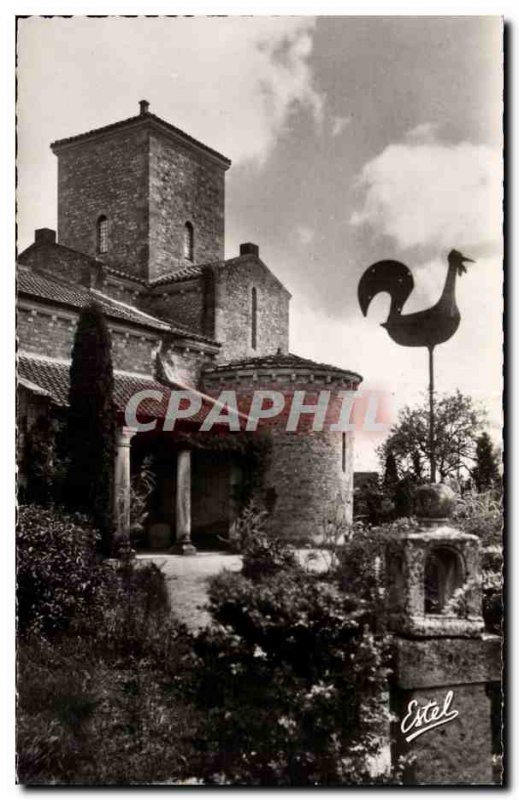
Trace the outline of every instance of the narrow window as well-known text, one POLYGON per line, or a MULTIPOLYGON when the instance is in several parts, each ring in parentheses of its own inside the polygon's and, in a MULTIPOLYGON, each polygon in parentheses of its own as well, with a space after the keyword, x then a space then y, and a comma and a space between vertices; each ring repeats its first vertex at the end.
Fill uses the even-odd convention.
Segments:
POLYGON ((184 258, 190 261, 194 261, 194 231, 193 226, 190 222, 186 222, 184 227, 184 231, 183 250, 184 258))
POLYGON ((106 216, 99 216, 97 223, 97 251, 99 254, 103 254, 107 252, 108 248, 108 221, 106 216))
POLYGON ((257 292, 256 288, 252 288, 251 299, 251 345, 254 350, 257 348, 257 292))
POLYGON ((342 434, 342 471, 346 473, 346 434, 344 431, 342 434))

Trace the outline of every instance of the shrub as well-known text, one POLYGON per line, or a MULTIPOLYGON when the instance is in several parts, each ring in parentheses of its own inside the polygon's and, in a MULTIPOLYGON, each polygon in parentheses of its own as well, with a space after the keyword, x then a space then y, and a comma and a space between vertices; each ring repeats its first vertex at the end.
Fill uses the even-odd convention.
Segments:
POLYGON ((101 568, 95 551, 98 535, 85 518, 77 514, 68 514, 63 511, 34 505, 19 507, 17 533, 17 607, 19 632, 23 633, 32 627, 46 634, 65 629, 75 615, 88 614, 106 570, 101 568))
POLYGON ((194 707, 182 700, 177 683, 182 681, 191 657, 189 640, 173 620, 165 625, 147 632, 145 646, 135 655, 106 651, 103 640, 66 634, 51 643, 40 636, 25 637, 18 650, 18 698, 17 731, 18 777, 23 784, 124 784, 182 780, 191 776, 186 770, 192 755, 191 739, 196 731, 197 717, 194 707))
POLYGON ((502 546, 503 514, 502 494, 494 490, 480 493, 468 492, 459 498, 453 519, 454 523, 464 531, 479 536, 483 546, 502 546))
POLYGON ((19 781, 31 784, 108 784, 181 780, 190 776, 187 766, 190 762, 196 717, 192 704, 183 698, 193 663, 191 636, 171 617, 164 575, 155 565, 138 561, 100 562, 96 554, 96 534, 79 516, 36 507, 20 508, 18 547, 19 638, 17 740, 19 781))
POLYGON ((198 773, 207 783, 242 785, 340 785, 371 781, 369 758, 378 752, 381 727, 387 720, 380 698, 387 672, 384 664, 385 642, 373 636, 367 627, 368 608, 361 600, 342 591, 333 576, 304 572, 290 548, 261 534, 254 543, 250 542, 246 552, 248 566, 245 574, 225 573, 213 579, 210 588, 210 609, 218 624, 198 634, 195 645, 200 660, 195 679, 197 707, 211 709, 201 734, 198 773))

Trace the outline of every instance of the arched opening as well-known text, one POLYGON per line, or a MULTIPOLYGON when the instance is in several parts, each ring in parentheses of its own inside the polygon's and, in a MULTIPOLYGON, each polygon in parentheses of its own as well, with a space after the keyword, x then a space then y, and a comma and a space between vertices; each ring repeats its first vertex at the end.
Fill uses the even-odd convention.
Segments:
POLYGON ((183 250, 184 258, 190 261, 194 261, 194 230, 193 226, 191 222, 186 222, 184 228, 183 250))
POLYGON ((251 293, 251 346, 254 351, 257 347, 257 291, 254 286, 251 293))
POLYGON ((103 254, 107 252, 108 248, 108 221, 106 216, 103 215, 98 218, 97 225, 97 251, 99 254, 103 254))
POLYGON ((452 597, 455 591, 463 585, 464 579, 464 571, 460 556, 454 550, 444 547, 437 547, 430 551, 426 558, 424 576, 424 614, 440 614, 452 597))

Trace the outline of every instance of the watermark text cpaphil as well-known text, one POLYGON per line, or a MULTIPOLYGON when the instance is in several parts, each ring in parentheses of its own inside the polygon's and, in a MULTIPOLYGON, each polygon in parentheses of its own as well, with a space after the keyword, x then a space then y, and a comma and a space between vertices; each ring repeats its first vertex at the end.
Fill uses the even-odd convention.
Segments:
POLYGON ((190 421, 197 424, 200 432, 222 429, 232 432, 254 432, 261 428, 274 426, 287 432, 341 432, 362 431, 370 433, 385 433, 389 426, 388 414, 384 407, 382 395, 376 392, 322 390, 310 393, 304 390, 280 391, 269 389, 258 389, 247 394, 231 389, 225 389, 215 396, 209 396, 192 389, 162 390, 149 387, 134 393, 127 402, 125 410, 125 424, 138 432, 160 431, 171 432, 180 424, 190 421))

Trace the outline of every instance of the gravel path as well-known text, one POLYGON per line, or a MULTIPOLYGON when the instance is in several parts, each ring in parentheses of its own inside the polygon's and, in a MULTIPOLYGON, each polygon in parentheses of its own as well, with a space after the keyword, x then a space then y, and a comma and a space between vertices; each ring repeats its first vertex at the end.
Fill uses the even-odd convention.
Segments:
POLYGON ((141 554, 136 557, 140 560, 153 561, 165 573, 169 591, 172 610, 179 619, 192 629, 197 629, 203 627, 210 622, 210 614, 204 609, 207 602, 207 583, 210 578, 224 569, 238 572, 241 568, 241 556, 220 552, 200 552, 193 556, 166 554, 141 554))
MULTIPOLYGON (((222 570, 240 571, 242 563, 241 556, 218 551, 210 552, 199 551, 196 555, 190 556, 165 553, 141 554, 137 555, 137 559, 155 562, 166 575, 172 610, 179 619, 192 629, 198 629, 208 624, 212 618, 205 609, 207 601, 208 580, 222 570)), ((321 571, 326 569, 329 563, 329 556, 318 549, 297 551, 302 564, 310 571, 321 571)))

